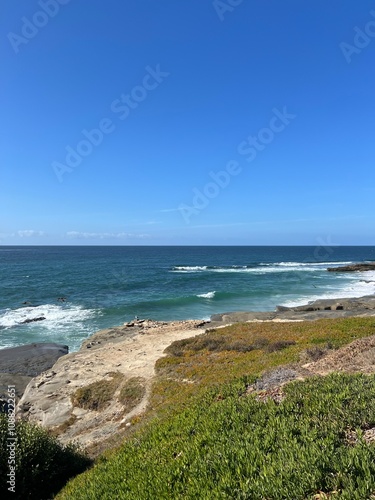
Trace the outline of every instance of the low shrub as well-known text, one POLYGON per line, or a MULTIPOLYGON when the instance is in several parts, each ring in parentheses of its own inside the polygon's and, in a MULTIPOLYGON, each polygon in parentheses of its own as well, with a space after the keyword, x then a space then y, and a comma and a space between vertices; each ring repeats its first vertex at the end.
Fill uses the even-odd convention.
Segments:
POLYGON ((294 341, 281 340, 279 341, 273 342, 267 345, 266 350, 270 353, 282 350, 286 348, 296 344, 296 342, 294 341))
POLYGON ((91 460, 74 445, 63 446, 44 429, 32 424, 22 421, 16 423, 13 435, 9 436, 8 417, 3 413, 0 417, 0 470, 2 499, 15 499, 23 500, 27 499, 38 500, 49 499, 62 488, 70 478, 82 472, 92 464, 91 460), (10 480, 10 467, 14 467, 15 486, 14 491, 10 490, 11 484, 6 481, 10 480), (15 442, 14 457, 10 453, 9 444, 15 442))
POLYGON ((85 409, 94 410, 98 411, 109 405, 124 376, 118 372, 112 372, 108 375, 112 377, 110 380, 101 380, 90 384, 76 390, 72 397, 72 401, 73 405, 85 409))
POLYGON ((233 351, 242 353, 265 348, 269 343, 268 339, 260 337, 255 339, 250 336, 245 336, 241 338, 235 338, 231 335, 222 335, 218 330, 208 330, 205 334, 194 337, 176 341, 166 348, 165 352, 176 357, 180 357, 189 352, 197 352, 206 350, 210 352, 216 352, 233 351))
POLYGON ((304 362, 313 362, 317 361, 327 355, 330 351, 334 349, 334 347, 331 342, 327 342, 326 344, 320 345, 315 345, 307 349, 301 353, 301 361, 304 362))
POLYGON ((132 377, 125 382, 122 387, 120 391, 119 397, 119 401, 123 404, 125 413, 128 413, 140 403, 145 395, 146 392, 145 379, 141 377, 132 377))

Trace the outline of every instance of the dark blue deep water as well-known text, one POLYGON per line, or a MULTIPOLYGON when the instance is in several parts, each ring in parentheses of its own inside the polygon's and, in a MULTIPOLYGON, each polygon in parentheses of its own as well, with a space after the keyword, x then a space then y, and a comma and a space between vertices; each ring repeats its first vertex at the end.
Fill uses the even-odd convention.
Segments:
POLYGON ((319 298, 369 295, 375 293, 375 273, 327 273, 326 267, 375 260, 375 247, 327 247, 323 245, 315 247, 71 247, 0 247, 0 347, 9 347, 31 342, 54 341, 68 344, 71 350, 78 349, 83 339, 100 329, 121 324, 136 316, 160 320, 208 318, 215 313, 239 310, 273 310, 276 305, 300 304, 319 298), (45 320, 26 324, 21 322, 43 316, 45 320), (57 300, 62 297, 67 298, 64 302, 57 300))

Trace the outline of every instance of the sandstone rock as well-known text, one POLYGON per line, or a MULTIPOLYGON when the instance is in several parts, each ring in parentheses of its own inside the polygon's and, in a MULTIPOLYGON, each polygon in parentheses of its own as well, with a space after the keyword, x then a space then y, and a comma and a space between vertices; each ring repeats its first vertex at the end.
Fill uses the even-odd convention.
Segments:
POLYGON ((61 442, 66 443, 72 440, 77 441, 85 447, 99 446, 105 440, 121 431, 123 421, 129 422, 136 415, 143 412, 147 403, 156 360, 163 356, 164 350, 172 341, 204 333, 204 329, 199 329, 200 321, 192 321, 164 323, 146 320, 142 322, 143 328, 136 324, 130 329, 125 325, 98 332, 85 341, 79 351, 59 358, 50 370, 44 372, 30 381, 17 407, 17 416, 55 430, 61 442), (82 408, 77 405, 75 397, 77 390, 114 378, 114 374, 118 374, 120 382, 107 407, 100 410, 82 408), (146 395, 138 405, 127 413, 119 397, 122 384, 133 377, 141 377, 145 382, 146 395))

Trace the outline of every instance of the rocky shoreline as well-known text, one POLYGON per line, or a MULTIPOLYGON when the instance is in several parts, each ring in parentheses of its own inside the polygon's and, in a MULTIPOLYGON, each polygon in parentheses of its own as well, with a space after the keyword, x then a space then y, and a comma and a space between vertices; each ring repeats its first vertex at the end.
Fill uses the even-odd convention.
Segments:
POLYGON ((272 312, 253 312, 249 311, 237 312, 232 312, 213 315, 211 318, 211 326, 215 327, 236 322, 257 321, 311 321, 324 318, 330 318, 332 319, 353 316, 371 316, 375 315, 375 295, 371 295, 358 298, 321 299, 309 303, 305 305, 293 307, 277 306, 276 310, 272 312))
POLYGON ((16 384, 18 400, 17 411, 18 416, 59 432, 62 443, 76 440, 86 447, 114 435, 125 426, 131 425, 131 419, 145 410, 157 359, 163 356, 164 349, 174 341, 204 333, 207 328, 215 328, 238 322, 252 322, 271 321, 276 322, 311 321, 323 318, 341 318, 353 316, 375 316, 375 295, 358 298, 349 298, 318 300, 299 307, 278 307, 272 312, 232 312, 213 315, 210 322, 196 320, 168 322, 160 322, 149 320, 136 320, 121 326, 99 331, 84 341, 79 351, 68 354, 67 346, 56 344, 36 344, 0 350, 0 360, 1 400, 7 384, 16 384), (72 401, 77 390, 100 381, 112 381, 115 373, 122 379, 110 404, 100 412, 75 406, 72 401), (144 398, 130 411, 125 412, 117 397, 123 384, 130 379, 142 380, 145 390, 144 398))

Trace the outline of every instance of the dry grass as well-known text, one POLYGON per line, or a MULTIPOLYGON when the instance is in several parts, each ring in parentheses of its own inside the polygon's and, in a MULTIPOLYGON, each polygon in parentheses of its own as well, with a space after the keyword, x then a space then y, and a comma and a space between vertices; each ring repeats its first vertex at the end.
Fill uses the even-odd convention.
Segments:
POLYGON ((128 413, 140 403, 145 395, 146 392, 145 379, 141 377, 132 377, 125 382, 121 388, 119 396, 119 401, 123 404, 124 408, 124 413, 128 413))
POLYGON ((205 334, 173 342, 165 351, 167 353, 179 357, 183 356, 187 352, 197 352, 201 351, 220 352, 228 351, 243 352, 249 352, 256 349, 260 349, 270 344, 267 338, 259 338, 253 339, 250 343, 249 339, 244 337, 236 338, 229 334, 223 335, 214 330, 208 330, 205 334))
POLYGON ((116 372, 112 372, 108 374, 112 379, 98 381, 78 389, 72 396, 72 401, 73 405, 85 409, 99 411, 108 406, 113 398, 114 394, 123 380, 123 374, 116 372))
POLYGON ((67 420, 62 424, 61 425, 50 430, 51 435, 56 436, 56 437, 65 432, 71 426, 77 421, 77 417, 76 416, 72 414, 69 418, 68 420, 67 420))
POLYGON ((375 318, 346 318, 332 320, 326 319, 310 322, 275 323, 271 322, 257 323, 240 323, 215 330, 208 330, 205 334, 173 343, 166 350, 167 355, 156 362, 157 376, 154 383, 150 401, 150 408, 159 411, 168 410, 185 405, 190 398, 198 395, 201 389, 227 382, 237 378, 246 377, 250 380, 275 367, 299 362, 302 354, 308 352, 307 356, 309 360, 324 355, 328 347, 336 348, 349 343, 356 339, 375 334, 375 318))

